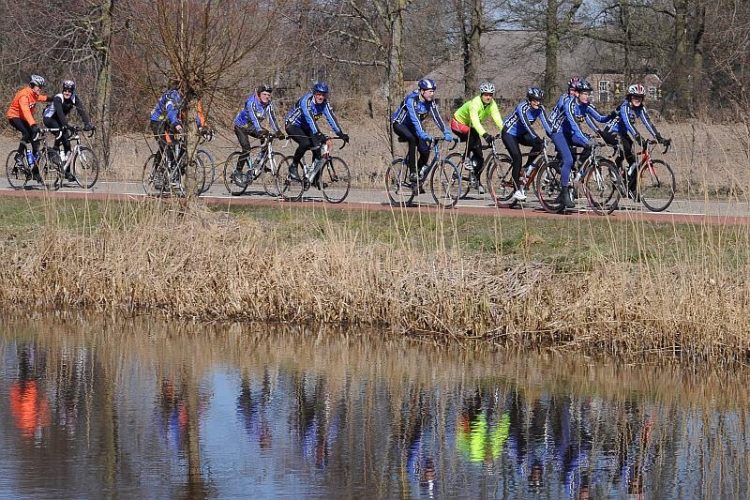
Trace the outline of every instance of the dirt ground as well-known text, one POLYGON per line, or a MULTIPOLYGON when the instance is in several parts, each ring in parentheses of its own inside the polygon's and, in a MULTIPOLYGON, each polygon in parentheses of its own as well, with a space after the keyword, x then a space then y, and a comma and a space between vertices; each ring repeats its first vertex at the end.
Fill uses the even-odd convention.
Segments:
MULTIPOLYGON (((673 138, 674 149, 665 155, 656 154, 674 168, 680 194, 691 198, 702 197, 738 198, 745 199, 750 190, 750 130, 744 125, 710 124, 696 121, 679 123, 656 122, 656 126, 664 136, 673 138)), ((335 150, 335 154, 345 159, 350 167, 355 185, 380 187, 385 170, 391 159, 388 134, 385 121, 368 118, 356 120, 341 115, 342 128, 351 136, 351 144, 342 150, 335 150)), ((113 142, 111 161, 104 171, 102 177, 115 180, 140 179, 143 164, 150 153, 154 143, 142 134, 118 135, 113 142)), ((226 157, 238 147, 232 130, 219 128, 215 140, 204 146, 214 154, 217 164, 217 180, 221 183, 221 173, 226 157)), ((16 138, 7 134, 0 137, 0 147, 2 151, 10 151, 17 146, 16 138)), ((284 141, 279 151, 285 154, 293 154, 296 144, 284 141)), ((403 151, 404 145, 397 145, 397 151, 403 151)))

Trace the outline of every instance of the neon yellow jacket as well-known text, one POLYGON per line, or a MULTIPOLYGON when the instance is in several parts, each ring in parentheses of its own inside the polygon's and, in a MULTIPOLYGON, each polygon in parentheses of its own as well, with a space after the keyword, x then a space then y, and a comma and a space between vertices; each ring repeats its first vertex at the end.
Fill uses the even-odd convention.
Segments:
POLYGON ((503 127, 503 120, 498 107, 494 99, 487 106, 481 101, 481 94, 466 102, 454 113, 454 117, 458 122, 471 127, 475 129, 481 138, 486 132, 481 123, 490 114, 498 129, 501 131, 503 127))

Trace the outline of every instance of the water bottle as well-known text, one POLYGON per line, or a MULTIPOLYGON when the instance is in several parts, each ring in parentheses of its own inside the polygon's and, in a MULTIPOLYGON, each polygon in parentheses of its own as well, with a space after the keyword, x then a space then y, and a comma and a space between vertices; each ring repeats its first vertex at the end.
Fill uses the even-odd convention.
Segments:
POLYGON ((630 164, 628 171, 628 176, 631 177, 634 175, 637 167, 637 162, 632 162, 634 163, 630 164))
POLYGON ((26 152, 26 156, 27 162, 30 167, 33 167, 35 162, 35 160, 34 155, 32 151, 27 150, 26 152))
POLYGON ((315 167, 315 162, 312 162, 314 163, 308 165, 304 165, 304 171, 305 177, 309 178, 310 180, 315 167))
POLYGON ((533 166, 531 165, 529 166, 528 166, 526 170, 525 175, 527 178, 530 177, 533 171, 533 166))
POLYGON ((420 179, 422 179, 426 176, 428 169, 428 165, 425 165, 420 169, 419 174, 420 179))

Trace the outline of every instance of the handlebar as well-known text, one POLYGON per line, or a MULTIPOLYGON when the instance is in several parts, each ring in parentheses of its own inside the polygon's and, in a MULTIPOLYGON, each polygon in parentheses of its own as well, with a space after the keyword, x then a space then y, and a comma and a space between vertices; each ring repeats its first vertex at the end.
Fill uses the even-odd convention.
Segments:
POLYGON ((96 132, 96 128, 92 128, 88 131, 83 128, 79 127, 59 127, 55 128, 40 128, 40 132, 43 133, 49 132, 55 134, 57 138, 61 137, 62 133, 66 128, 74 134, 79 134, 83 132, 85 137, 89 138, 93 138, 96 132))

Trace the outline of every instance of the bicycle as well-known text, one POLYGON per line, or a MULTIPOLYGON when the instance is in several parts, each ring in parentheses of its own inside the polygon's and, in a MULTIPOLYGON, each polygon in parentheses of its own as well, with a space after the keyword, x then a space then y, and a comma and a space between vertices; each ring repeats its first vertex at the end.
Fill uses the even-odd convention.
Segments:
MULTIPOLYGON (((468 139, 467 141, 463 153, 453 153, 447 156, 446 160, 450 161, 459 168, 462 182, 462 192, 461 199, 465 199, 473 187, 479 195, 485 194, 485 190, 481 188, 480 178, 475 173, 474 159, 468 160, 468 139)), ((497 160, 498 156, 494 143, 500 138, 499 134, 494 137, 492 144, 482 146, 482 150, 493 149, 493 159, 497 160)), ((485 162, 485 169, 488 186, 490 182, 490 166, 491 158, 485 162)))
POLYGON ((161 153, 152 153, 143 166, 142 183, 145 193, 150 196, 158 196, 162 197, 168 194, 183 197, 189 194, 199 195, 205 182, 205 171, 201 160, 198 154, 194 154, 188 160, 187 145, 187 139, 185 134, 181 134, 168 142, 161 153))
POLYGON ((13 189, 25 189, 29 181, 33 179, 38 183, 46 190, 58 190, 62 184, 62 178, 59 168, 50 161, 49 149, 44 139, 47 129, 42 128, 39 133, 42 135, 41 142, 41 147, 37 155, 33 155, 31 144, 24 142, 25 152, 20 154, 17 150, 11 151, 6 160, 6 173, 9 184, 13 189), (34 175, 34 167, 36 167, 38 173, 34 175))
MULTIPOLYGON (((203 173, 198 180, 202 180, 202 184, 197 189, 197 194, 200 195, 206 193, 211 187, 214 184, 216 176, 216 170, 214 156, 210 151, 199 147, 194 154, 198 157, 203 168, 203 173)), ((198 142, 199 146, 206 142, 210 142, 213 138, 213 134, 212 132, 207 135, 205 134, 199 134, 198 142)))
MULTIPOLYGON (((571 189, 571 195, 574 200, 578 198, 579 186, 588 201, 589 207, 596 213, 600 215, 609 215, 618 207, 620 196, 620 191, 618 187, 620 173, 613 162, 599 155, 599 149, 602 145, 597 143, 592 147, 590 155, 581 163, 580 159, 575 162, 570 174, 571 178, 569 185, 571 189)), ((547 211, 553 213, 560 213, 564 211, 565 207, 562 201, 561 162, 556 159, 541 166, 537 174, 535 187, 537 196, 543 208, 547 211)))
MULTIPOLYGON (((676 180, 671 166, 664 161, 652 158, 653 150, 658 141, 648 140, 643 145, 641 151, 637 153, 640 158, 638 162, 635 193, 629 193, 628 184, 629 173, 623 163, 618 189, 622 197, 632 197, 634 201, 642 203, 647 209, 653 212, 660 212, 666 210, 674 200, 676 189, 676 180)), ((618 156, 624 158, 623 144, 618 140, 617 149, 618 156)), ((671 149, 671 140, 666 140, 662 154, 666 154, 671 149)))
MULTIPOLYGON (((432 139, 432 158, 419 172, 416 181, 412 182, 406 157, 395 158, 388 167, 385 176, 386 190, 391 203, 400 206, 410 205, 415 197, 423 191, 422 186, 429 176, 431 193, 436 203, 443 208, 451 208, 456 205, 463 192, 461 185, 462 180, 459 168, 451 161, 441 155, 440 142, 446 142, 444 138, 437 137, 432 139)), ((457 141, 453 139, 453 146, 450 150, 456 149, 457 141)))
MULTIPOLYGON (((91 189, 97 182, 100 170, 100 163, 95 153, 90 147, 81 145, 80 133, 83 129, 76 127, 70 128, 72 134, 69 139, 71 143, 71 150, 64 163, 61 160, 60 154, 62 147, 59 152, 54 149, 50 149, 50 158, 55 166, 59 171, 63 180, 65 177, 65 171, 69 169, 74 178, 76 183, 82 188, 87 189, 91 189)), ((95 129, 91 129, 88 134, 84 133, 86 138, 91 139, 95 134, 95 129)), ((48 128, 47 131, 51 132, 62 133, 62 129, 56 128, 48 128)))
MULTIPOLYGON (((516 189, 515 185, 512 178, 512 168, 511 159, 506 155, 497 155, 493 140, 492 149, 493 149, 492 160, 492 164, 487 174, 488 178, 487 180, 490 193, 496 205, 506 202, 511 200, 516 189)), ((536 192, 534 187, 537 175, 540 171, 542 166, 549 164, 551 160, 547 150, 548 142, 545 137, 543 150, 532 162, 526 169, 521 168, 520 183, 521 187, 527 192, 536 192)), ((514 199, 510 206, 516 205, 517 201, 514 199)))
POLYGON ((340 138, 328 138, 320 145, 321 159, 308 165, 303 162, 302 166, 303 171, 299 179, 293 179, 289 171, 293 162, 293 158, 289 156, 284 158, 280 165, 276 179, 278 193, 284 201, 300 201, 304 193, 313 185, 320 190, 327 201, 334 204, 343 202, 348 195, 351 185, 350 169, 344 160, 338 157, 331 156, 330 151, 331 142, 336 139, 344 141, 339 149, 343 149, 348 143, 340 138))
POLYGON ((281 163, 286 159, 284 155, 273 150, 274 136, 269 136, 258 145, 252 146, 247 153, 243 173, 237 173, 236 169, 242 151, 235 151, 231 153, 226 161, 223 174, 225 187, 230 194, 237 196, 244 194, 249 186, 259 178, 262 178, 264 191, 267 195, 275 197, 279 195, 279 184, 277 179, 281 163))

